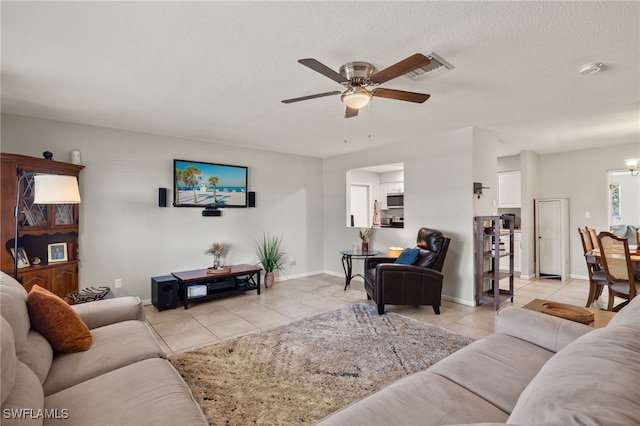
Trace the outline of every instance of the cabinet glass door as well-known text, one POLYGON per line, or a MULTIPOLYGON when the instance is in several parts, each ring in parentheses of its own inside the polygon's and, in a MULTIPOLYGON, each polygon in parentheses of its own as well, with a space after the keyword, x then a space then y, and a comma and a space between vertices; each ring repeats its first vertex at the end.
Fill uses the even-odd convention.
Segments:
POLYGON ((20 206, 23 214, 19 225, 26 227, 29 226, 38 227, 47 226, 47 205, 41 204, 34 204, 34 177, 33 175, 23 180, 22 193, 22 205, 20 206))

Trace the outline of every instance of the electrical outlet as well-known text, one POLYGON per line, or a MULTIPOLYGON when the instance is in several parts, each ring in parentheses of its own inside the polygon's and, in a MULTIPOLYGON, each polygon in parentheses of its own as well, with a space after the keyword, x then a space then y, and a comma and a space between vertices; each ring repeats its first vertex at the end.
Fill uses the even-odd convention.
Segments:
POLYGON ((122 284, 122 279, 115 279, 114 286, 116 288, 121 288, 122 284))
POLYGON ((295 266, 296 264, 296 260, 295 258, 291 258, 290 261, 291 266, 295 266))

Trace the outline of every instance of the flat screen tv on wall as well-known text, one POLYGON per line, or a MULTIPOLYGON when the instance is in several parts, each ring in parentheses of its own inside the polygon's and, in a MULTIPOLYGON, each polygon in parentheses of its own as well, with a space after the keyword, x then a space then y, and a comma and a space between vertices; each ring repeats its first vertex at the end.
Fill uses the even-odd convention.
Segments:
POLYGON ((174 159, 174 195, 173 206, 178 207, 206 207, 210 206, 223 207, 247 207, 247 191, 248 171, 247 167, 212 163, 181 160, 174 159))

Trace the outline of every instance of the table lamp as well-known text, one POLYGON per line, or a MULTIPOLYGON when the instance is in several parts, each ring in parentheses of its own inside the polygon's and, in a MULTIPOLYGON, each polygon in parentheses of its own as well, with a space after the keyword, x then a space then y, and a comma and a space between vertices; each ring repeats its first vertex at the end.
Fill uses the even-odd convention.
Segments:
POLYGON ((15 225, 14 234, 14 278, 19 281, 18 274, 19 224, 21 186, 22 182, 27 179, 33 177, 34 181, 34 204, 79 204, 81 201, 79 192, 78 181, 76 176, 39 174, 35 172, 24 172, 17 181, 16 202, 14 212, 15 225))

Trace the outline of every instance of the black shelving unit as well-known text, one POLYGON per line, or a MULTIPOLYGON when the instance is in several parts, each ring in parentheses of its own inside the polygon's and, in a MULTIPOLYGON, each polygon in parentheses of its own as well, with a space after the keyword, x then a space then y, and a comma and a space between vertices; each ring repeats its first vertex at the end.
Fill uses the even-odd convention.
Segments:
POLYGON ((494 303, 497 311, 503 302, 509 300, 513 303, 514 295, 514 261, 513 257, 514 247, 514 217, 510 215, 500 216, 475 216, 475 270, 476 306, 486 301, 494 303), (509 257, 509 271, 500 271, 500 258, 509 257), (500 236, 509 235, 508 241, 509 247, 501 248, 500 243, 500 236), (504 282, 508 282, 508 288, 504 284, 504 282), (503 281, 503 287, 499 287, 503 281))

